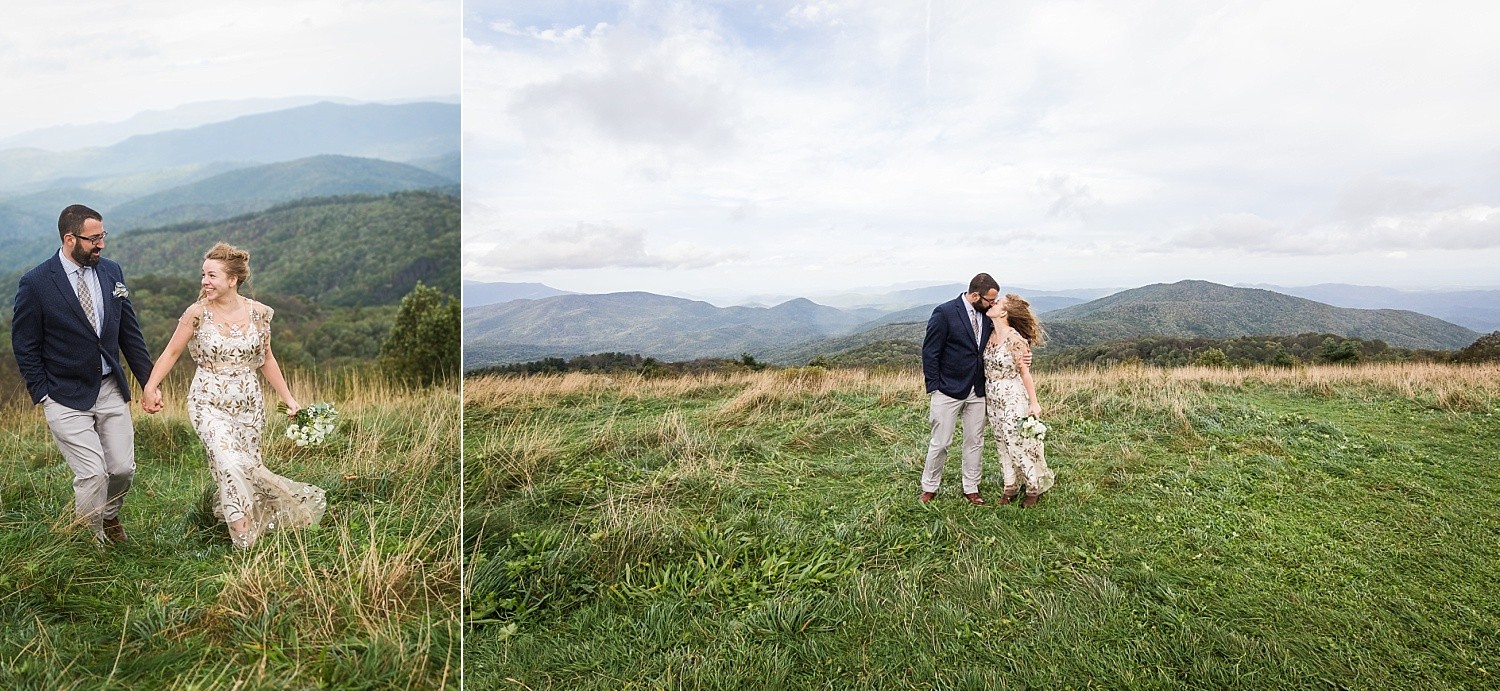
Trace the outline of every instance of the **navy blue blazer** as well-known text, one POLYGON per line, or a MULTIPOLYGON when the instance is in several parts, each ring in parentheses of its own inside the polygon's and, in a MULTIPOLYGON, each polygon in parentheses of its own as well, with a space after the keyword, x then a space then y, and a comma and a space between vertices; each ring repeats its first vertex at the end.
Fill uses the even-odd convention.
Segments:
MULTIPOLYGON (((967 398, 971 390, 978 396, 985 396, 985 382, 982 351, 974 337, 971 323, 962 296, 938 305, 934 310, 928 322, 922 349, 923 370, 927 393, 940 390, 949 397, 961 400, 967 398)), ((981 343, 987 342, 994 330, 992 320, 980 312, 981 343)))
POLYGON ((74 410, 88 410, 96 404, 103 375, 100 357, 107 361, 126 401, 130 400, 130 389, 121 364, 121 352, 136 380, 142 384, 149 379, 153 363, 128 296, 115 296, 125 284, 122 268, 110 259, 101 258, 96 268, 104 305, 99 336, 95 334, 70 283, 62 259, 56 254, 21 277, 15 298, 11 340, 16 361, 35 404, 45 396, 74 410))

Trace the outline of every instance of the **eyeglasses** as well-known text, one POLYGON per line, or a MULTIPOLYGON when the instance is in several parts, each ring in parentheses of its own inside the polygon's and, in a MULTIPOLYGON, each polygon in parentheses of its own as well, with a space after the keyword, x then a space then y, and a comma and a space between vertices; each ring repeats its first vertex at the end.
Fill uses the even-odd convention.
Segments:
POLYGON ((93 244, 97 244, 103 241, 107 236, 107 232, 102 232, 93 236, 85 236, 74 233, 69 233, 78 239, 87 241, 93 244))

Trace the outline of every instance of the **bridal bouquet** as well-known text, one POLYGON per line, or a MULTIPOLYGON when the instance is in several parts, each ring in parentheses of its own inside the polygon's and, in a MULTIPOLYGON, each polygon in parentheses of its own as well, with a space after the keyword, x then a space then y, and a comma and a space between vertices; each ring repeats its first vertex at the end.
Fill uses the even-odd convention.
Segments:
MULTIPOLYGON (((286 431, 286 436, 300 447, 320 445, 333 430, 339 414, 332 404, 324 402, 301 408, 293 417, 286 431)), ((284 403, 280 408, 283 413, 287 410, 284 403)))
POLYGON ((1019 432, 1023 438, 1034 439, 1038 441, 1043 441, 1049 428, 1035 416, 1027 416, 1022 418, 1018 426, 1019 432))

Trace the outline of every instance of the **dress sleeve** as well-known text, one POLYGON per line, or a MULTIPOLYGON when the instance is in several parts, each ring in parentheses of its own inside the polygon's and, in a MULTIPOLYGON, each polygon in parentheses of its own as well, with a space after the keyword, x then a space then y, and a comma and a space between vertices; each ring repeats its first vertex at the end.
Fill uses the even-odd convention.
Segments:
POLYGON ((185 325, 196 330, 200 323, 204 308, 201 303, 195 302, 188 306, 179 319, 179 324, 185 325))
POLYGON ((1007 345, 1012 355, 1013 359, 1017 360, 1019 365, 1019 360, 1031 351, 1029 343, 1023 338, 1018 336, 1011 339, 1007 345))
POLYGON ((271 335, 271 325, 274 315, 274 310, 268 306, 262 303, 256 302, 255 307, 261 314, 261 340, 264 345, 269 346, 271 335))

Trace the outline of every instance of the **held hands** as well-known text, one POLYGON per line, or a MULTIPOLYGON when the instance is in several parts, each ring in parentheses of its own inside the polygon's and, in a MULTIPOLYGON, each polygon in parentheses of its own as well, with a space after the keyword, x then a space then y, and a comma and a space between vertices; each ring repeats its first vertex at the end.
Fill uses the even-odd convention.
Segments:
POLYGON ((149 414, 154 414, 162 410, 164 406, 162 395, 159 388, 154 386, 144 390, 141 404, 144 411, 149 414))
POLYGON ((284 400, 285 412, 289 419, 295 417, 296 413, 303 407, 293 398, 288 398, 284 400))
POLYGON ((1040 417, 1041 413, 1041 408, 1039 404, 1034 402, 1029 405, 1029 415, 1035 417, 1040 417))

